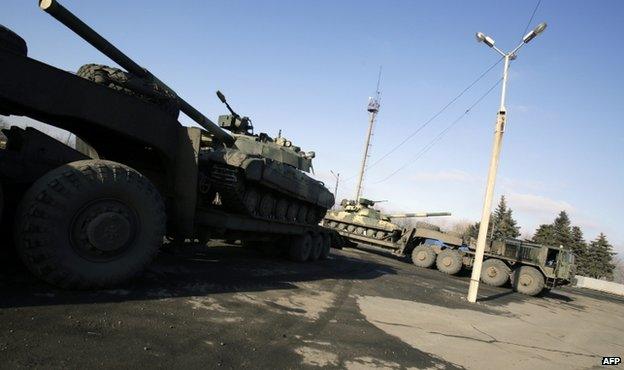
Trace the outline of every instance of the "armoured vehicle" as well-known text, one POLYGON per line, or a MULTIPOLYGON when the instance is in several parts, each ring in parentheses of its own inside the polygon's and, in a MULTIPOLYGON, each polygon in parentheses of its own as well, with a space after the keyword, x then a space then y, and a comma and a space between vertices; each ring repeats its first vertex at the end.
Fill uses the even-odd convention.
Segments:
MULTIPOLYGON (((521 293, 529 295, 536 295, 544 290, 571 283, 576 272, 575 257, 571 250, 562 246, 557 247, 543 245, 515 239, 488 241, 486 248, 484 260, 482 267, 481 280, 486 284, 494 286, 501 286, 511 282, 512 288, 521 293)), ((456 250, 450 248, 446 254, 452 258, 455 251, 462 255, 462 262, 465 267, 471 268, 474 260, 474 241, 469 247, 456 250)), ((452 265, 447 264, 447 269, 452 265)))
POLYGON ((126 70, 94 64, 84 65, 75 75, 28 57, 26 41, 3 26, 0 33, 0 114, 26 116, 73 133, 79 138, 81 150, 74 149, 33 128, 5 130, 7 145, 0 152, 0 208, 3 213, 3 243, 7 243, 6 232, 13 231, 18 254, 32 273, 51 283, 66 288, 95 288, 113 285, 125 280, 145 268, 157 253, 165 236, 178 240, 216 238, 271 242, 283 247, 295 261, 312 260, 328 256, 332 233, 317 225, 334 201, 333 195, 323 185, 306 174, 312 167, 313 152, 305 152, 283 137, 272 138, 263 133, 255 134, 250 119, 234 113, 221 92, 216 93, 231 113, 220 117, 218 126, 146 69, 139 65, 54 0, 40 0, 40 7, 126 70), (202 127, 184 127, 177 120, 180 110, 202 127))
MULTIPOLYGON (((348 238, 350 237, 360 240, 367 240, 374 244, 379 244, 379 242, 385 242, 396 243, 403 235, 404 229, 400 226, 392 222, 392 219, 419 217, 446 216, 451 214, 447 212, 427 213, 412 213, 387 215, 372 207, 379 201, 374 201, 364 198, 360 198, 357 202, 353 200, 342 200, 341 205, 341 209, 328 212, 323 221, 323 225, 336 230, 340 232, 348 238)), ((423 223, 417 223, 422 228, 426 228, 440 231, 436 226, 423 223)))
MULTIPOLYGON (((415 227, 402 228, 391 220, 397 218, 437 216, 451 215, 445 212, 431 213, 412 213, 393 215, 386 215, 373 208, 375 202, 361 197, 358 202, 346 199, 341 202, 342 209, 328 212, 323 221, 323 225, 337 231, 343 244, 388 252, 400 257, 409 257, 414 265, 425 268, 435 267, 444 273, 454 275, 459 273, 463 268, 468 269, 472 267, 474 259, 475 240, 461 237, 441 230, 438 226, 418 222, 415 227)), ((551 247, 514 239, 501 241, 488 241, 482 270, 481 279, 486 285, 501 286, 510 282, 514 290, 527 295, 536 295, 546 289, 570 283, 574 276, 575 270, 574 256, 571 251, 563 247, 551 247)))
MULTIPOLYGON (((576 270, 574 254, 569 249, 562 246, 556 247, 543 245, 515 239, 487 240, 480 280, 489 286, 502 286, 510 282, 513 289, 521 293, 529 295, 537 295, 545 289, 549 289, 568 284, 573 280, 576 270)), ((439 270, 445 273, 453 275, 457 274, 464 268, 471 269, 474 261, 476 240, 472 239, 460 245, 443 242, 436 240, 431 240, 415 249, 412 254, 412 260, 415 265, 427 268, 435 266, 439 270)))

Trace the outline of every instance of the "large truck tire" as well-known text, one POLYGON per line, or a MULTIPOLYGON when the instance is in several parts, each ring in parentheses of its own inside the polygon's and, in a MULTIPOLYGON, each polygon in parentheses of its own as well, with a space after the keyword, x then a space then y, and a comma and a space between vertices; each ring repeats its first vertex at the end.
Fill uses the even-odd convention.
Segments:
POLYGON ((4 49, 23 56, 27 56, 27 45, 24 39, 9 29, 1 25, 0 26, 0 48, 4 49))
POLYGON ((177 119, 180 111, 176 96, 172 92, 165 90, 158 85, 152 82, 132 75, 117 68, 96 64, 87 64, 80 67, 76 74, 81 77, 96 83, 124 93, 154 104, 171 116, 177 119))
POLYGON ((450 249, 445 249, 438 254, 436 260, 436 265, 438 270, 447 274, 452 275, 459 273, 462 267, 462 257, 458 251, 450 249))
POLYGON ((540 293, 544 288, 545 284, 544 277, 540 271, 534 267, 530 266, 521 266, 513 271, 511 280, 514 290, 525 295, 534 296, 540 293))
POLYGON ((487 285, 493 286, 497 287, 502 286, 508 282, 510 274, 510 268, 502 261, 495 258, 491 258, 484 261, 482 265, 481 275, 480 280, 487 285))
POLYGON ((153 260, 162 244, 166 229, 166 215, 163 201, 159 193, 149 180, 131 168, 115 162, 100 160, 86 160, 69 163, 51 171, 36 181, 25 194, 18 208, 15 223, 17 250, 24 263, 33 274, 54 285, 68 289, 86 289, 110 287, 129 279, 146 268, 153 260))
POLYGON ((289 257, 292 261, 299 262, 303 262, 307 261, 310 257, 311 252, 312 248, 312 238, 308 233, 304 233, 304 234, 297 236, 292 239, 291 245, 289 249, 289 257))
POLYGON ((411 256, 413 264, 419 267, 428 268, 432 267, 436 261, 436 253, 430 245, 424 244, 420 244, 412 250, 411 256))

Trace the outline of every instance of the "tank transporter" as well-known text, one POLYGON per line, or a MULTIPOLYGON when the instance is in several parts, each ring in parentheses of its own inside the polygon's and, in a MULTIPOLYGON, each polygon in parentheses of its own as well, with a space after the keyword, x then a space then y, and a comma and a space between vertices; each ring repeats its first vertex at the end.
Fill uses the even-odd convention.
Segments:
POLYGON ((8 141, 0 150, 0 213, 2 217, 2 248, 15 247, 22 260, 32 273, 50 283, 65 288, 101 288, 119 284, 140 272, 151 262, 162 246, 164 237, 180 240, 217 238, 266 242, 277 245, 298 262, 328 257, 332 234, 317 224, 334 203, 333 195, 324 185, 307 174, 312 168, 313 152, 303 152, 286 139, 254 134, 250 119, 234 113, 221 92, 217 94, 230 110, 231 115, 222 117, 217 125, 150 72, 125 54, 55 0, 40 0, 38 6, 124 69, 86 63, 74 74, 28 57, 27 42, 8 28, 0 27, 0 114, 25 116, 72 133, 90 150, 77 150, 33 128, 4 130, 8 141), (181 111, 200 127, 185 127, 177 120, 181 111))

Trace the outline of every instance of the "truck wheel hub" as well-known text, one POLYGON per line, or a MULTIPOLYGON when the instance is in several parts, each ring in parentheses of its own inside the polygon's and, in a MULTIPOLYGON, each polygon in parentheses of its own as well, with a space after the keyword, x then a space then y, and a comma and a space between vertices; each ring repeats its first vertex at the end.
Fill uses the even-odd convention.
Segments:
POLYGON ((106 212, 98 216, 89 223, 87 227, 87 233, 89 241, 95 248, 104 251, 111 251, 119 249, 126 244, 130 236, 130 224, 126 218, 119 214, 112 212, 106 212))
POLYGON ((486 272, 489 277, 492 278, 496 277, 498 274, 496 268, 492 267, 489 267, 486 272))
POLYGON ((453 262, 451 257, 450 259, 448 256, 443 258, 442 262, 445 267, 447 267, 451 266, 453 262))
POLYGON ((533 281, 533 279, 528 275, 522 275, 519 280, 519 283, 524 286, 528 286, 532 285, 533 281))
POLYGON ((71 243, 75 250, 85 258, 96 261, 104 261, 113 259, 124 253, 135 237, 139 223, 136 214, 124 204, 114 200, 99 200, 85 207, 78 212, 71 225, 71 243))
POLYGON ((427 253, 423 251, 419 251, 417 254, 417 259, 421 261, 424 261, 426 259, 427 255, 427 253))

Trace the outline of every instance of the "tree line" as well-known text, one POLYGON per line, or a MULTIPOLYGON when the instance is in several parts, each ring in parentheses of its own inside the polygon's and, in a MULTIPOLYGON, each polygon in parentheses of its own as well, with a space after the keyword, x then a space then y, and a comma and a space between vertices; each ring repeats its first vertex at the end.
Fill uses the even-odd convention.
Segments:
MULTIPOLYGON (((612 280, 616 266, 614 258, 613 246, 609 242, 605 234, 601 233, 593 240, 588 243, 584 238, 581 228, 572 224, 567 212, 561 211, 551 224, 543 224, 538 227, 530 241, 549 246, 560 246, 571 249, 576 256, 577 274, 594 278, 612 280)), ((488 237, 493 240, 502 240, 510 238, 518 238, 520 234, 520 227, 513 217, 513 212, 507 205, 505 197, 501 196, 498 206, 491 215, 488 230, 488 237)), ((465 236, 477 238, 480 225, 479 221, 466 229, 465 236)))

